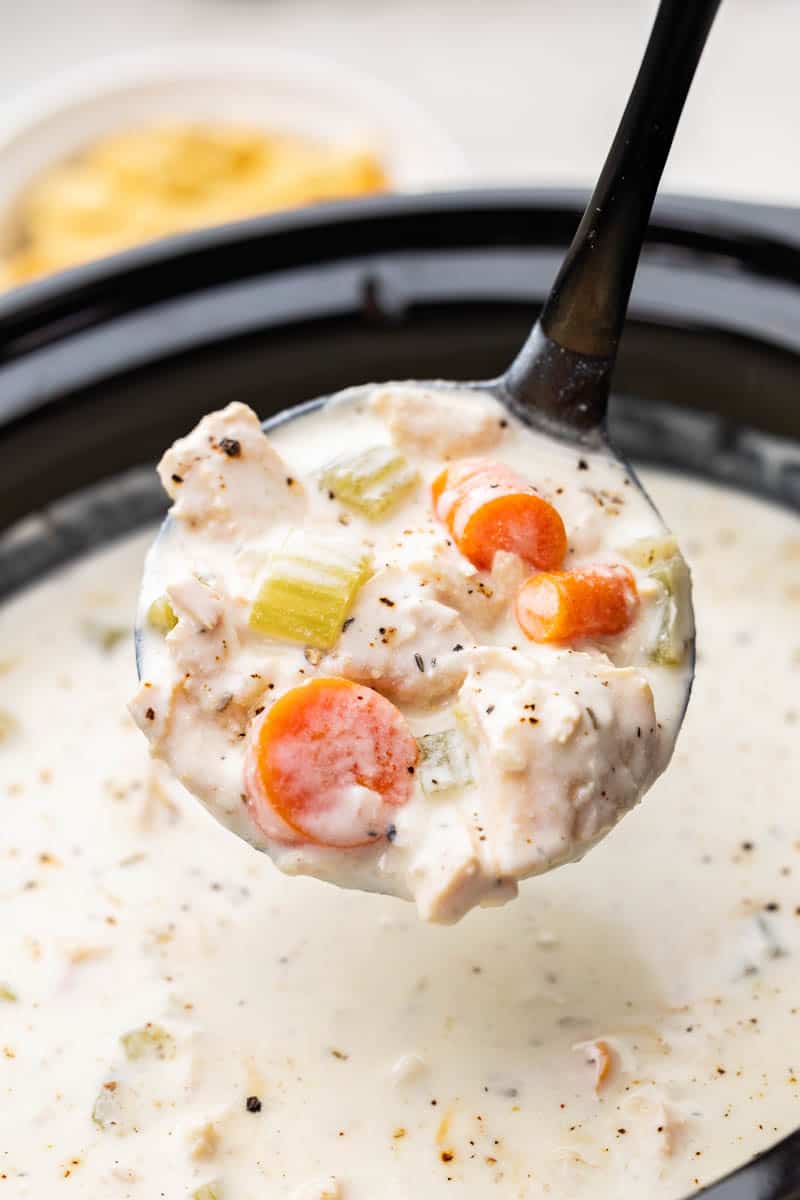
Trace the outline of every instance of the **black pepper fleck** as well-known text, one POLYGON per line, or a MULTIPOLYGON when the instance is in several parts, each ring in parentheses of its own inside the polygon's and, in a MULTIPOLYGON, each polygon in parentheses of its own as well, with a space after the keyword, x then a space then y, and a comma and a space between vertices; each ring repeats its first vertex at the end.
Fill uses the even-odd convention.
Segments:
POLYGON ((146 710, 145 715, 146 719, 152 721, 155 717, 154 708, 150 707, 146 710))
POLYGON ((241 455, 241 443, 236 439, 225 437, 219 441, 219 447, 228 457, 235 458, 241 455))
POLYGON ((589 466, 585 459, 579 459, 578 464, 578 470, 588 470, 589 466))
POLYGON ((171 477, 172 481, 180 485, 183 481, 183 477, 177 474, 173 473, 171 477))
POLYGON ((421 655, 418 652, 414 654, 414 659, 416 664, 419 671, 424 673, 425 668, 424 665, 424 661, 421 655))
POLYGON ((251 1113, 257 1113, 261 1111, 262 1107, 262 1103, 259 1097, 253 1095, 246 1098, 246 1110, 251 1113))

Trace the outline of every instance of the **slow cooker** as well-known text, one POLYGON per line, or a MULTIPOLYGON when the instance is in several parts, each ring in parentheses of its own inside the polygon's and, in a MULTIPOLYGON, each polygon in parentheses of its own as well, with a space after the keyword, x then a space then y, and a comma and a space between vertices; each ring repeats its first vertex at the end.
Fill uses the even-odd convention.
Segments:
MULTIPOLYGON (((0 296, 0 599, 75 556, 158 517, 164 504, 151 464, 166 445, 205 412, 238 398, 264 415, 348 385, 391 377, 490 379, 510 362, 546 293, 582 211, 584 197, 572 191, 506 191, 384 198, 326 206, 177 237, 72 271, 0 296)), ((800 212, 696 199, 666 198, 657 204, 637 276, 617 370, 609 426, 619 448, 633 459, 733 484, 800 511, 800 212)), ((800 1133, 792 1135, 701 1194, 711 1200, 789 1200, 800 1195, 800 1133)))

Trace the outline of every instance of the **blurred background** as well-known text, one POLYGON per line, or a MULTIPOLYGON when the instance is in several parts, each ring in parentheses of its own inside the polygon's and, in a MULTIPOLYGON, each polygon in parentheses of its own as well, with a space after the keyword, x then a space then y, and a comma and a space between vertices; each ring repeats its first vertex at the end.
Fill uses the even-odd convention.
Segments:
MULTIPOLYGON (((4 288, 163 233, 343 195, 486 184, 585 185, 593 182, 626 99, 656 8, 655 0, 254 0, 25 0, 23 6, 0 0, 5 16, 0 59, 0 283, 4 288)), ((800 0, 723 0, 664 178, 663 190, 794 204, 800 203, 800 71, 800 0)))

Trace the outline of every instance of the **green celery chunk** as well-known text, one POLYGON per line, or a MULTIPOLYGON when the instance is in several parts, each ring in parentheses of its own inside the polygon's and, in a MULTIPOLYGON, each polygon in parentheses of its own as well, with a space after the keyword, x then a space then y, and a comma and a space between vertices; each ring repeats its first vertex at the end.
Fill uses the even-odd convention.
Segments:
POLYGON ((104 652, 109 653, 120 643, 130 636, 130 627, 110 623, 102 619, 90 618, 83 621, 83 629, 88 639, 104 652))
POLYGON ((685 639, 682 632, 682 612, 688 586, 688 568, 679 554, 650 568, 648 574, 663 586, 666 594, 659 631, 650 651, 651 659, 660 665, 669 666, 679 666, 683 661, 686 649, 685 639))
POLYGON ((250 612, 249 624, 252 629, 267 636, 301 643, 320 650, 329 650, 335 645, 358 591, 370 574, 370 557, 366 551, 331 541, 312 540, 296 530, 280 550, 274 554, 250 612))
POLYGON ((178 618, 167 596, 161 596, 152 602, 147 613, 147 623, 155 630, 164 635, 170 632, 178 624, 178 618))
POLYGON ((200 1186, 191 1193, 190 1200, 222 1200, 223 1195, 220 1184, 217 1181, 205 1184, 200 1186))
POLYGON ((91 1116, 94 1124, 101 1129, 110 1129, 121 1125, 123 1114, 117 1081, 111 1081, 101 1087, 94 1103, 91 1116))
POLYGON ((686 640, 683 629, 685 612, 689 601, 688 595, 689 577, 688 569, 674 537, 667 535, 656 538, 643 538, 628 546, 623 552, 626 558, 635 565, 646 570, 648 577, 659 583, 665 592, 659 629, 649 651, 650 659, 659 665, 668 666, 678 666, 683 662, 686 651, 686 640))
POLYGON ((418 482, 418 472, 391 446, 376 446, 353 456, 344 457, 330 464, 320 475, 321 485, 343 503, 372 519, 380 518, 398 503, 418 482))
POLYGON ((159 1025, 148 1022, 145 1026, 131 1031, 120 1038, 128 1060, 136 1060, 144 1058, 174 1059, 177 1051, 175 1039, 169 1032, 159 1025))
POLYGON ((465 739, 457 729, 451 729, 424 735, 418 739, 420 758, 417 770, 423 790, 429 795, 472 783, 473 779, 465 739))
POLYGON ((10 740, 18 729, 18 723, 13 714, 4 709, 0 708, 0 744, 10 740))

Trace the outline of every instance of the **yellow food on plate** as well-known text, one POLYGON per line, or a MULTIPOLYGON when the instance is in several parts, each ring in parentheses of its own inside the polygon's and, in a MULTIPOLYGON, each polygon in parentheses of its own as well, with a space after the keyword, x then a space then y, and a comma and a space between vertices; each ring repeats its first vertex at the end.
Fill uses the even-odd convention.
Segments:
POLYGON ((74 159, 56 164, 37 177, 19 199, 16 216, 19 233, 15 249, 0 265, 0 286, 10 287, 162 236, 316 202, 363 195, 385 190, 389 184, 383 165, 371 150, 341 146, 239 125, 173 123, 132 129, 100 140, 74 159))

